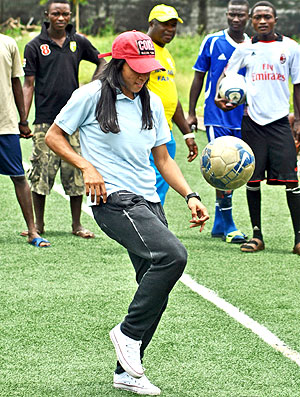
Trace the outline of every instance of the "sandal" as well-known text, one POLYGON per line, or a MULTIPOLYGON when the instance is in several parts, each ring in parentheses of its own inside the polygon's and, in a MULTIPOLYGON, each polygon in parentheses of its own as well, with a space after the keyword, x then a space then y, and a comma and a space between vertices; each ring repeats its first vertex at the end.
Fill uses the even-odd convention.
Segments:
POLYGON ((246 241, 247 236, 239 230, 235 230, 222 237, 223 241, 225 241, 228 243, 233 243, 238 244, 245 243, 246 241))
POLYGON ((33 247, 42 248, 49 248, 51 245, 49 241, 45 239, 40 237, 36 237, 31 241, 28 242, 29 244, 35 246, 33 247), (46 242, 46 245, 42 245, 45 244, 46 242))
POLYGON ((262 240, 255 238, 253 238, 247 242, 243 244, 242 244, 240 248, 242 252, 254 252, 264 250, 265 248, 264 242, 262 240))

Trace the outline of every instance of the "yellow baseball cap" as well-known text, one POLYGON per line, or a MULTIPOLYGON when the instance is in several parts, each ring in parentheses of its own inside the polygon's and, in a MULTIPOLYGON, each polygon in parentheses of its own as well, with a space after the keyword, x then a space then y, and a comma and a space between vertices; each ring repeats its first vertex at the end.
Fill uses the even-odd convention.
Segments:
POLYGON ((171 19, 176 19, 181 23, 183 23, 183 20, 179 17, 177 12, 175 8, 171 6, 168 6, 164 4, 161 4, 154 6, 150 12, 148 20, 149 22, 153 20, 154 19, 158 20, 160 22, 165 22, 170 20, 171 19))

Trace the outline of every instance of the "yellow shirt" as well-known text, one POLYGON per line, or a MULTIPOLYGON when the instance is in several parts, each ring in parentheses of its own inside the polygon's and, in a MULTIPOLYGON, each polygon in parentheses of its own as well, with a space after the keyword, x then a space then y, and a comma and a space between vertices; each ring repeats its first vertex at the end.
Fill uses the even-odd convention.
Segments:
POLYGON ((165 47, 161 47, 154 43, 155 51, 155 57, 166 70, 164 71, 160 70, 151 72, 149 81, 147 86, 151 91, 155 93, 161 98, 164 107, 165 115, 171 131, 172 128, 172 118, 175 112, 177 105, 178 100, 178 96, 176 87, 174 79, 176 71, 175 64, 174 60, 169 52, 165 47))

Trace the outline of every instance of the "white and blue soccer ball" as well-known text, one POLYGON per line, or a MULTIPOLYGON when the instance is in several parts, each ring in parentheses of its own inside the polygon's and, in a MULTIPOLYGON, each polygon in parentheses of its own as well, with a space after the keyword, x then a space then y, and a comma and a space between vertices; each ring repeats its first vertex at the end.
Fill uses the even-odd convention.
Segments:
POLYGON ((228 100, 232 103, 238 105, 245 103, 246 99, 246 84, 244 76, 239 74, 235 74, 231 73, 226 76, 221 80, 218 91, 219 96, 228 100))
POLYGON ((255 164, 255 160, 254 155, 250 147, 241 139, 230 136, 225 136, 214 139, 206 145, 202 153, 201 160, 201 171, 206 181, 215 188, 219 190, 231 190, 239 188, 248 182, 254 172, 255 164))

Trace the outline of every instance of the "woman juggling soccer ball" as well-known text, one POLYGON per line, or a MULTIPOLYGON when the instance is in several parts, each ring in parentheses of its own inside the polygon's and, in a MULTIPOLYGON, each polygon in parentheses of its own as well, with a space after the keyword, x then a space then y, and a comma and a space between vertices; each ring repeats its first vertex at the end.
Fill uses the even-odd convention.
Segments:
POLYGON ((47 133, 46 141, 50 148, 65 160, 82 170, 86 189, 96 222, 105 233, 126 248, 135 270, 138 287, 123 321, 111 330, 110 337, 114 345, 118 360, 117 366, 114 376, 114 387, 142 394, 160 395, 160 389, 152 384, 143 373, 142 360, 146 347, 150 342, 168 302, 168 295, 183 272, 187 261, 187 253, 185 248, 169 229, 155 186, 155 173, 150 164, 149 157, 151 151, 157 167, 164 178, 179 194, 185 198, 191 213, 190 227, 200 226, 201 232, 209 216, 197 193, 192 191, 175 162, 169 155, 165 145, 170 139, 170 130, 166 121, 162 104, 159 97, 147 90, 146 84, 151 71, 163 68, 155 58, 155 51, 150 37, 140 32, 130 31, 121 34, 114 40, 111 53, 100 55, 105 56, 112 55, 112 59, 106 66, 98 80, 77 89, 57 117, 47 133), (65 137, 74 133, 79 127, 82 152, 82 157, 74 152, 65 137))

